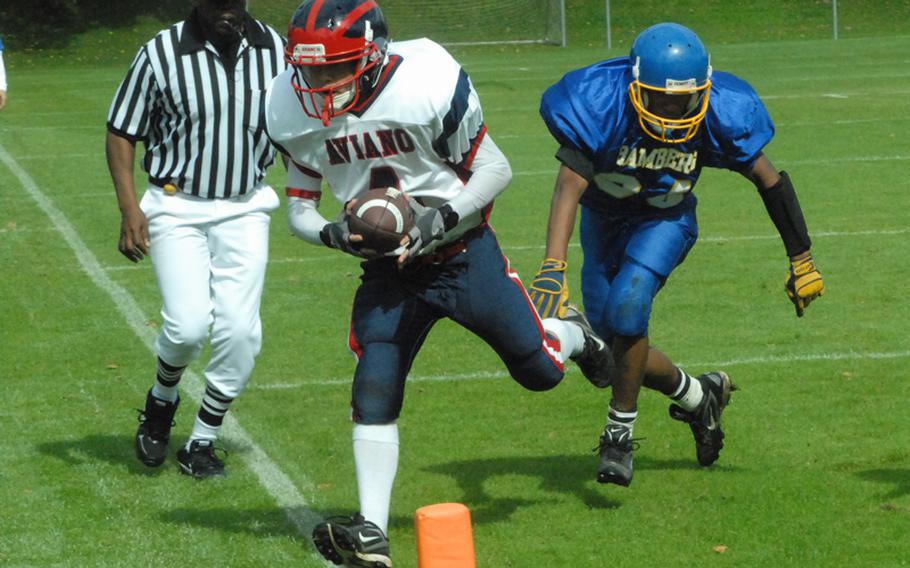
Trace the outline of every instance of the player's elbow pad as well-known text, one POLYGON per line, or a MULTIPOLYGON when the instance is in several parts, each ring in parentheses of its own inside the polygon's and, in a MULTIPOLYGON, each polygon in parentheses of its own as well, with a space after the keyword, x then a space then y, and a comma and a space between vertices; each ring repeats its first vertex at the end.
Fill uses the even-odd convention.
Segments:
POLYGON ((502 181, 503 187, 508 186, 511 182, 513 178, 513 173, 510 165, 508 161, 505 161, 499 164, 498 173, 499 177, 502 181))

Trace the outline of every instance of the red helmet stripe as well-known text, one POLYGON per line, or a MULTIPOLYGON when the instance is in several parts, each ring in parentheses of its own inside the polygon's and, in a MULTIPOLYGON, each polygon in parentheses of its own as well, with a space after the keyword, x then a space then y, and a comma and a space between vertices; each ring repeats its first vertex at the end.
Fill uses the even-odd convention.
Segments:
POLYGON ((374 0, 368 0, 360 5, 352 11, 345 20, 341 23, 337 29, 343 34, 345 32, 358 20, 366 13, 378 6, 374 0))
POLYGON ((313 5, 310 13, 308 17, 306 27, 306 31, 313 31, 315 28, 315 22, 322 7, 324 0, 316 0, 313 5))

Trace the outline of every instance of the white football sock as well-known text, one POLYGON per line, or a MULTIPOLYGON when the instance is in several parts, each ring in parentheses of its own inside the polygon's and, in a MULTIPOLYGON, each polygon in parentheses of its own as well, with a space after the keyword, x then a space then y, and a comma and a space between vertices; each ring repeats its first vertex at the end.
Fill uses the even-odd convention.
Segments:
POLYGON ((196 440, 208 440, 213 442, 218 438, 218 434, 220 430, 220 426, 213 426, 205 423, 197 416, 195 420, 192 431, 185 445, 185 449, 189 450, 192 442, 196 440))
POLYGON ((584 335, 580 327, 576 324, 555 318, 542 319, 543 328, 548 332, 553 334, 559 339, 561 346, 561 350, 559 354, 560 361, 564 363, 569 357, 573 357, 581 354, 584 347, 584 335))
POLYGON ((700 382, 686 373, 682 369, 678 369, 681 378, 679 387, 669 397, 685 410, 690 412, 696 409, 703 399, 704 393, 700 382))
POLYGON ((637 409, 630 412, 624 412, 617 410, 610 405, 608 414, 607 427, 614 426, 622 426, 629 429, 629 436, 631 438, 634 431, 634 427, 637 416, 637 409))
POLYGON ((388 534, 387 530, 392 488, 397 471, 399 451, 399 437, 397 423, 382 425, 367 425, 355 424, 352 435, 355 464, 359 495, 360 511, 364 518, 376 524, 384 533, 388 534))

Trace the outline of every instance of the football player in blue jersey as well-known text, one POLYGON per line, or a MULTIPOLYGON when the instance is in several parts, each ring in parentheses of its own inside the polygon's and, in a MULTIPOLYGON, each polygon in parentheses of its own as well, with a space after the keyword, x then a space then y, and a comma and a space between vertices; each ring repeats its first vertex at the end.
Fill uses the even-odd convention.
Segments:
POLYGON ((755 185, 791 259, 785 290, 800 318, 811 301, 824 293, 824 284, 810 252, 810 237, 790 176, 774 167, 762 149, 773 139, 774 125, 752 86, 732 74, 712 71, 707 50, 694 32, 676 23, 660 23, 645 30, 634 41, 630 56, 612 59, 570 72, 544 92, 539 113, 560 146, 556 156, 560 162, 550 213, 545 258, 529 292, 542 317, 559 316, 569 296, 565 281, 567 251, 579 203, 581 207, 580 237, 584 260, 580 278, 584 305, 592 326, 603 338, 610 338, 618 369, 614 375, 607 424, 600 439, 598 481, 626 486, 632 481, 633 429, 637 415, 637 399, 642 385, 659 391, 671 397, 670 416, 688 423, 694 435, 698 462, 706 467, 718 459, 724 438, 720 418, 734 388, 726 373, 715 371, 691 378, 648 341, 648 324, 654 298, 675 267, 682 262, 697 239, 696 198, 692 191, 704 167, 724 168, 740 173, 755 185))

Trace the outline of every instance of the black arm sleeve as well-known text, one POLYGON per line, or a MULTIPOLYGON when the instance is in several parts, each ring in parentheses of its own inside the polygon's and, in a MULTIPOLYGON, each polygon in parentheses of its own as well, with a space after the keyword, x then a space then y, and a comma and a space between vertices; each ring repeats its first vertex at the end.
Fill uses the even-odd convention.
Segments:
POLYGON ((760 189, 759 192, 770 217, 777 229, 784 243, 788 256, 792 257, 807 251, 811 248, 811 242, 804 217, 796 194, 788 174, 781 170, 779 182, 770 188, 760 189))
POLYGON ((591 159, 578 149, 565 145, 560 147, 556 154, 556 158, 567 167, 575 172, 589 182, 593 181, 594 167, 591 159))

